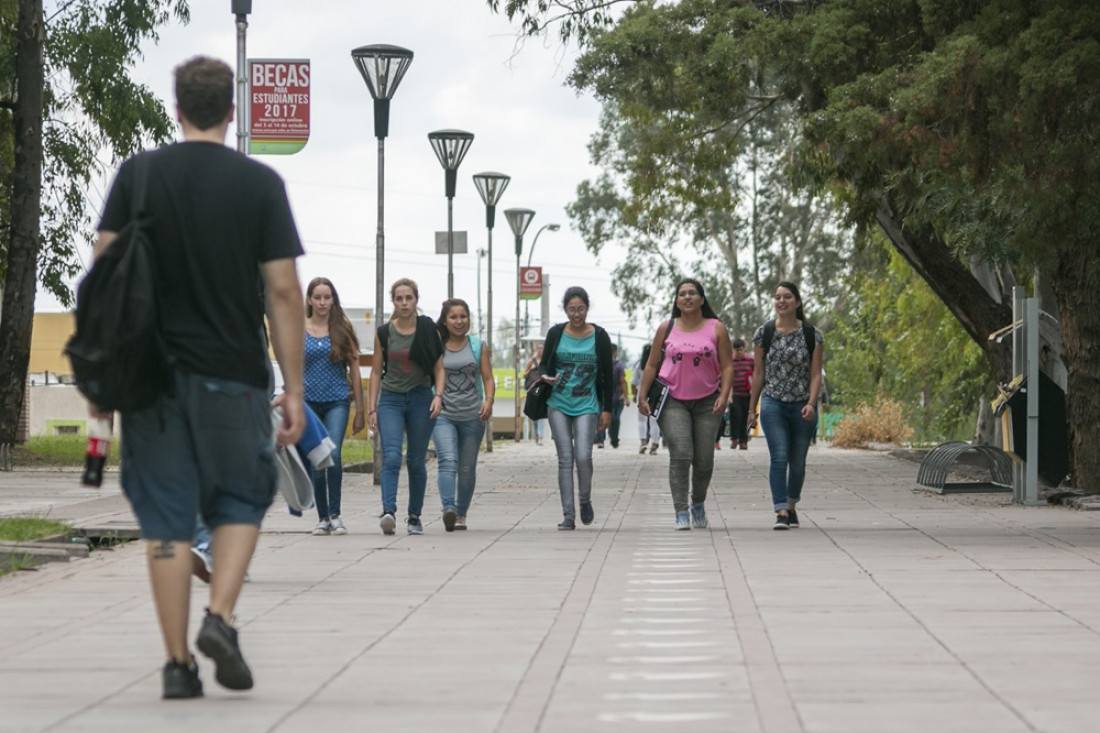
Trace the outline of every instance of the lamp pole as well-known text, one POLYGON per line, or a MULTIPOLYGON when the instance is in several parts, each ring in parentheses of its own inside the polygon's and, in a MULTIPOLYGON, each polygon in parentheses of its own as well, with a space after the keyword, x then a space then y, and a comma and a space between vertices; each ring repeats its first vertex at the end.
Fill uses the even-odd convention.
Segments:
MULTIPOLYGON (((487 247, 487 315, 486 344, 492 364, 494 323, 493 318, 493 286, 492 231, 495 224, 496 206, 510 181, 510 176, 496 172, 489 171, 476 174, 472 177, 476 187, 486 207, 487 247)), ((492 452, 493 440, 493 430, 492 417, 490 417, 489 428, 486 432, 486 452, 492 452)))
POLYGON ((457 170, 474 139, 473 133, 458 130, 449 129, 435 131, 428 134, 429 141, 438 159, 445 171, 445 194, 448 204, 448 299, 454 298, 453 275, 453 199, 456 192, 457 170))
POLYGON ((236 116, 237 151, 248 155, 249 132, 248 121, 249 115, 247 65, 246 40, 248 24, 248 16, 252 10, 252 0, 232 0, 231 9, 236 17, 236 39, 237 61, 236 98, 237 103, 236 116))
POLYGON ((516 270, 515 274, 516 292, 514 362, 515 422, 514 427, 514 440, 518 443, 521 439, 521 431, 520 384, 519 380, 520 368, 520 296, 521 283, 520 276, 520 262, 523 246, 523 236, 535 215, 534 210, 522 208, 514 208, 503 211, 515 237, 516 270))
MULTIPOLYGON (((527 262, 527 266, 531 267, 532 257, 539 237, 544 230, 548 230, 555 232, 560 230, 560 225, 556 223, 551 223, 542 226, 536 233, 529 251, 527 262)), ((529 311, 529 301, 524 300, 524 335, 527 335, 529 327, 528 321, 529 311)), ((545 286, 544 284, 542 293, 540 293, 540 298, 545 297, 545 286)))
MULTIPOLYGON (((413 59, 413 52, 407 49, 387 44, 375 44, 354 48, 351 53, 353 61, 363 78, 374 101, 374 128, 377 141, 377 205, 375 310, 373 317, 376 332, 382 322, 385 290, 384 267, 385 238, 384 229, 384 141, 388 134, 390 101, 413 59)), ((375 431, 373 446, 373 484, 380 485, 381 459, 381 446, 379 432, 375 431)), ((372 373, 371 379, 381 377, 372 373)))

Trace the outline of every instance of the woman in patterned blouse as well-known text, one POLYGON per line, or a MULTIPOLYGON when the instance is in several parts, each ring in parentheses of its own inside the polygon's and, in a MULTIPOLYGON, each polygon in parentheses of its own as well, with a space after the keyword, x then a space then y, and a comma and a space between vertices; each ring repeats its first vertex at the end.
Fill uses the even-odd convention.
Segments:
POLYGON ((760 419, 770 454, 769 482, 776 516, 772 529, 783 530, 800 526, 796 506, 800 499, 805 476, 807 451, 816 430, 818 396, 821 388, 823 337, 820 331, 805 322, 802 300, 796 285, 790 282, 780 282, 774 293, 776 318, 758 328, 753 337, 754 363, 748 422, 750 428, 755 425, 758 402, 760 407, 760 419))

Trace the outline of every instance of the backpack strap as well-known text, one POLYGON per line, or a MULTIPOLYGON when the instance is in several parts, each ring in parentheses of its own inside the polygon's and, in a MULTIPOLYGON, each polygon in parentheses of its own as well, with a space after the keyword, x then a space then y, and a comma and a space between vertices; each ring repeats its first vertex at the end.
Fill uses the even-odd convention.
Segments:
MULTIPOLYGON (((762 342, 761 346, 766 355, 770 347, 776 331, 775 323, 774 319, 765 323, 763 327, 762 342)), ((802 329, 808 354, 812 355, 816 347, 816 338, 814 326, 803 321, 802 329)))
POLYGON ((763 327, 762 342, 761 346, 765 354, 766 355, 770 348, 776 329, 774 319, 766 322, 763 327))
POLYGON ((385 376, 388 366, 388 345, 389 323, 380 325, 377 329, 377 336, 382 353, 383 360, 382 371, 382 376, 385 376))

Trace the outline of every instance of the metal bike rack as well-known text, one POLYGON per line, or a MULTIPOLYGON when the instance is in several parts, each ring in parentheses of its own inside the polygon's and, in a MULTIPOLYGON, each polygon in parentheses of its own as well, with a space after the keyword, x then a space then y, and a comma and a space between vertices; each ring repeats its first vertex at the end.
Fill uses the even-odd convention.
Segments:
POLYGON ((1003 451, 996 447, 985 445, 975 445, 961 441, 951 441, 942 444, 931 450, 921 462, 917 479, 917 488, 932 490, 942 494, 985 492, 1013 492, 1013 464, 1011 458, 1003 451), (972 451, 984 458, 990 473, 990 481, 947 482, 947 476, 953 464, 965 453, 972 451))

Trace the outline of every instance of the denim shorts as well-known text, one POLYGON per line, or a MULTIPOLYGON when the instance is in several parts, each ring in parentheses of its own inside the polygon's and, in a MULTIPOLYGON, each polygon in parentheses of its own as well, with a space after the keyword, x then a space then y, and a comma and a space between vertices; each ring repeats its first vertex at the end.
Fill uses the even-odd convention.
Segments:
POLYGON ((265 391, 247 384, 175 371, 173 394, 164 396, 151 408, 122 414, 121 483, 139 521, 142 539, 191 542, 198 513, 212 529, 225 524, 247 524, 259 526, 276 493, 276 475, 270 402, 265 391))

